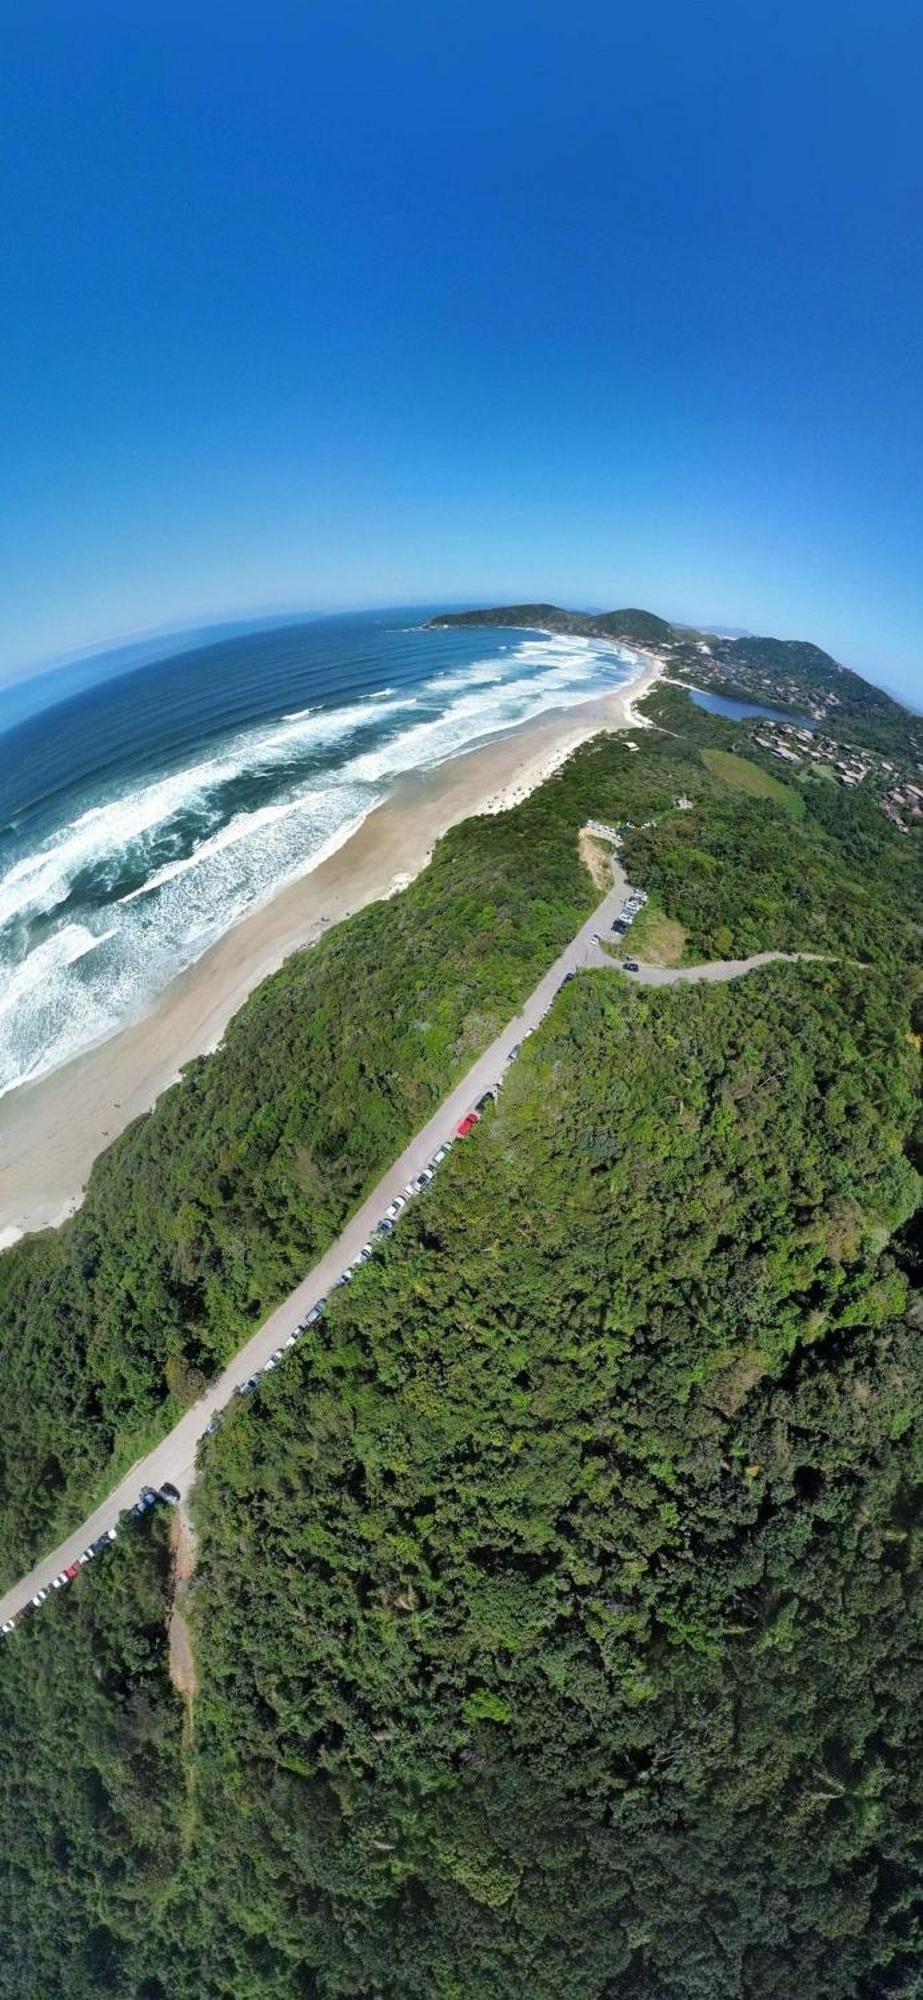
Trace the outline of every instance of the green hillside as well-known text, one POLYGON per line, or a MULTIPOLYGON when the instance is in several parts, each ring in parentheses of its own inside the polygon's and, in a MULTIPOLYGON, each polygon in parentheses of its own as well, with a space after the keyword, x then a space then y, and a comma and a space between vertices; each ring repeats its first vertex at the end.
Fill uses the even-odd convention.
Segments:
POLYGON ((587 613, 566 610, 551 604, 521 604, 444 614, 429 622, 438 626, 504 626, 547 630, 575 635, 630 640, 642 644, 671 639, 674 630, 667 622, 650 612, 638 609, 627 609, 598 613, 587 613))
POLYGON ((638 991, 616 971, 584 973, 560 994, 484 1121, 280 1370, 226 1415, 206 1450, 196 1500, 199 1557, 190 1609, 198 1688, 183 1701, 166 1676, 171 1567, 164 1516, 124 1529, 117 1546, 6 1641, 0 1667, 0 2000, 665 2000, 912 2000, 919 1978, 923 1788, 923 1237, 920 1203, 921 841, 893 828, 864 795, 804 785, 795 819, 730 728, 663 686, 646 703, 657 728, 592 741, 517 810, 457 827, 410 890, 352 919, 261 987, 225 1040, 102 1158, 74 1221, 0 1257, 3 1533, 9 1565, 74 1514, 136 1437, 162 1428, 304 1266, 593 905, 577 835, 589 816, 626 822, 625 865, 678 928, 690 961, 775 948, 826 952, 825 963, 774 965, 735 984, 638 991))

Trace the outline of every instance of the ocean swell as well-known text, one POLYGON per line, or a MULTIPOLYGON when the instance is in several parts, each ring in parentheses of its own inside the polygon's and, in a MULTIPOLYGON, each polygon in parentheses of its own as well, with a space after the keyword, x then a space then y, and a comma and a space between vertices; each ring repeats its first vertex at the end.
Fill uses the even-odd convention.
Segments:
POLYGON ((100 744, 100 780, 55 800, 52 818, 37 830, 7 828, 0 880, 0 1094, 50 1071, 144 1012, 164 986, 252 909, 286 883, 311 870, 353 831, 401 772, 429 766, 552 708, 567 707, 623 682, 631 668, 629 656, 595 641, 526 635, 494 645, 484 632, 465 640, 475 657, 453 658, 451 634, 401 631, 380 636, 378 649, 362 655, 371 686, 345 700, 324 699, 323 660, 318 662, 316 698, 242 729, 216 733, 175 768, 113 775, 100 744), (407 674, 407 648, 418 647, 419 673, 407 674))

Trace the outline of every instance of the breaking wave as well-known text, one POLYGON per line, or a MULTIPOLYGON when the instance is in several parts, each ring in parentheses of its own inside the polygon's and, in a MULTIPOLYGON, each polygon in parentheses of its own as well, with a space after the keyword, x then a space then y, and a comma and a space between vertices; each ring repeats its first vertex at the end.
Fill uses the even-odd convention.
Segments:
MULTIPOLYGON (((164 987, 246 914, 340 846, 402 773, 435 764, 551 708, 568 707, 624 682, 634 665, 631 655, 592 640, 527 635, 492 646, 485 632, 420 631, 378 625, 373 647, 363 632, 360 667, 384 684, 363 691, 352 682, 349 699, 324 698, 325 662, 319 650, 314 700, 240 729, 201 731, 199 748, 168 769, 113 773, 105 742, 99 742, 99 777, 55 796, 44 813, 6 827, 0 850, 0 1094, 50 1071, 144 1012, 164 987)), ((156 666, 134 677, 156 715, 156 666)))

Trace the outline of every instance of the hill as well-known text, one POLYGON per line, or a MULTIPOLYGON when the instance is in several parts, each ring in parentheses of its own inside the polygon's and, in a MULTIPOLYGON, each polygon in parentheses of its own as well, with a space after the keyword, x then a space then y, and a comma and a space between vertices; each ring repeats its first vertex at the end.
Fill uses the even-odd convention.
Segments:
POLYGON ((666 621, 647 611, 633 608, 600 613, 570 611, 551 604, 523 604, 439 615, 428 623, 431 627, 454 626, 502 626, 629 641, 644 644, 667 640, 672 637, 673 629, 666 621))
POLYGON ((202 1061, 99 1164, 78 1217, 0 1257, 4 1553, 24 1551, 175 1412, 301 1268, 594 901, 577 838, 590 816, 623 824, 625 864, 696 960, 779 947, 828 953, 826 963, 771 966, 735 986, 642 991, 602 968, 564 988, 481 1123, 281 1368, 229 1411, 205 1448, 196 1505, 200 1558, 188 1608, 199 1693, 177 1696, 165 1667, 172 1584, 164 1515, 125 1525, 116 1545, 4 1642, 0 1683, 0 2000, 658 2000, 910 2000, 918 1987, 923 1891, 923 1413, 920 1014, 921 838, 899 834, 864 793, 764 776, 744 734, 663 684, 645 704, 656 728, 591 741, 519 808, 455 828, 417 883, 292 959, 244 1007, 221 1051, 202 1061))
POLYGON ((886 692, 839 662, 812 642, 746 634, 727 636, 672 624, 648 610, 630 608, 594 614, 570 610, 548 603, 493 607, 443 615, 428 622, 433 626, 519 627, 632 643, 653 649, 679 680, 714 692, 792 710, 826 726, 846 743, 893 753, 907 765, 923 760, 923 723, 886 692))

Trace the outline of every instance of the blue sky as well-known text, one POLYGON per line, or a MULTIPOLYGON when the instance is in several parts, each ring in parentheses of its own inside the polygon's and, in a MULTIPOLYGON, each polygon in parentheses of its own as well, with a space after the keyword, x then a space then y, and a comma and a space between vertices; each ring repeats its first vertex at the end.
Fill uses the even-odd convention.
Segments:
POLYGON ((923 28, 917 5, 709 0, 637 7, 468 0, 236 0, 67 6, 26 0, 6 21, 0 152, 1 677, 137 630, 259 610, 548 595, 573 604, 638 603, 671 615, 810 637, 923 703, 923 166, 918 136, 923 28))

